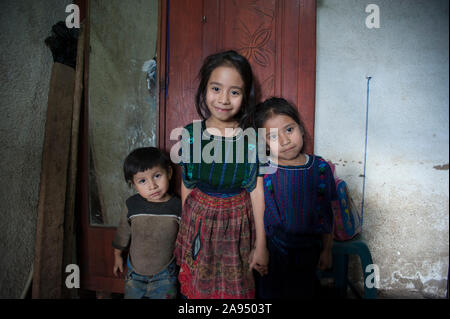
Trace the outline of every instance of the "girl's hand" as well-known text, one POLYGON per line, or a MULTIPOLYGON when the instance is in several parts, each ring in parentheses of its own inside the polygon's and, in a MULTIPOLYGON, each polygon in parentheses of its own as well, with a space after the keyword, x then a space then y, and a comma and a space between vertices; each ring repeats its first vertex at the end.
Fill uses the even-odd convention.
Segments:
POLYGON ((113 272, 116 278, 117 276, 118 278, 118 270, 121 272, 119 273, 123 273, 123 258, 120 256, 115 255, 114 260, 114 265, 113 272))
POLYGON ((332 265, 332 253, 331 249, 323 249, 320 255, 318 266, 319 269, 323 271, 331 267, 332 265))
POLYGON ((268 269, 269 253, 266 247, 263 247, 259 248, 255 248, 250 252, 249 261, 250 267, 249 265, 250 270, 255 269, 262 276, 266 275, 268 273, 268 269))

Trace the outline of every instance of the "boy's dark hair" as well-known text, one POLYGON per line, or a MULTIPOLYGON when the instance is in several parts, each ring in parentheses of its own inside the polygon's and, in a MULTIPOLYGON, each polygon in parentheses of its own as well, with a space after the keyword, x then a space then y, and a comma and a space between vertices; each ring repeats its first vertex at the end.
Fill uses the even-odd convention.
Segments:
POLYGON ((157 148, 153 147, 144 147, 142 148, 138 148, 132 151, 126 158, 123 165, 124 176, 127 183, 129 184, 133 184, 133 178, 136 173, 141 172, 159 166, 166 170, 168 173, 171 167, 171 163, 169 159, 162 151, 157 148))
MULTIPOLYGON (((259 104, 255 107, 254 124, 256 129, 264 127, 264 123, 274 115, 285 115, 291 118, 298 124, 301 131, 305 136, 309 138, 309 134, 305 131, 303 123, 299 115, 298 111, 293 105, 283 98, 273 97, 267 99, 263 102, 259 104)), ((304 144, 306 139, 304 137, 304 144)))
POLYGON ((208 82, 214 69, 221 66, 229 66, 235 68, 240 75, 244 83, 244 88, 242 104, 240 110, 236 116, 239 126, 244 129, 252 125, 250 121, 251 117, 250 115, 253 111, 255 103, 255 98, 252 69, 247 59, 233 50, 232 50, 210 55, 206 58, 199 72, 198 76, 200 83, 195 98, 196 111, 203 120, 207 119, 211 115, 206 104, 206 91, 208 82))

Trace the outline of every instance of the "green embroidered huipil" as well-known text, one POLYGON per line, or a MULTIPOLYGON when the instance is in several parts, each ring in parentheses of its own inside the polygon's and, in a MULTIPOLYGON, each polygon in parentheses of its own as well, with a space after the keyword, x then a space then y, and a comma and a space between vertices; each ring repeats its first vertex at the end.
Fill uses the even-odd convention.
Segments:
POLYGON ((198 187, 202 192, 213 196, 224 197, 236 195, 244 189, 250 192, 255 188, 258 170, 257 153, 257 142, 256 135, 250 131, 246 132, 241 130, 236 136, 230 137, 224 137, 209 134, 206 130, 205 121, 195 121, 184 128, 186 131, 182 138, 180 151, 179 153, 182 157, 180 164, 182 168, 182 177, 184 185, 188 188, 198 187))

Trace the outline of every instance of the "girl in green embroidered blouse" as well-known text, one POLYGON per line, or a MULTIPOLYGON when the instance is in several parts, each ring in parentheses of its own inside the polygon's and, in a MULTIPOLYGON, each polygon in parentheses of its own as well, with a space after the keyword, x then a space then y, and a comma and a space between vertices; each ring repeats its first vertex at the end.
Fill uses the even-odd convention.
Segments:
MULTIPOLYGON (((253 211, 253 215, 256 238, 254 246, 249 256, 249 270, 254 269, 262 275, 267 274, 268 256, 264 226, 264 195, 262 177, 258 177, 258 163, 249 163, 248 152, 256 148, 256 137, 253 143, 245 139, 242 130, 251 127, 251 115, 254 104, 253 82, 251 67, 246 59, 234 51, 228 51, 209 56, 205 61, 200 71, 200 82, 195 101, 197 112, 203 121, 191 124, 185 127, 190 133, 190 150, 196 149, 192 144, 200 143, 199 151, 202 157, 198 163, 194 161, 192 151, 187 162, 181 163, 183 170, 183 181, 181 185, 181 199, 184 208, 186 199, 195 187, 206 194, 215 193, 227 193, 231 196, 244 189, 249 192, 253 211), (204 155, 210 152, 203 152, 206 142, 217 140, 222 141, 221 147, 225 161, 221 163, 206 161, 204 155), (245 163, 236 163, 236 159, 239 158, 239 149, 244 150, 245 163), (194 140, 196 127, 201 131, 197 136, 198 140, 194 140), (241 149, 239 142, 245 140, 244 145, 241 149), (233 155, 229 156, 230 150, 233 155)), ((227 196, 217 196, 217 201, 227 196)), ((177 258, 184 259, 183 255, 177 258)))

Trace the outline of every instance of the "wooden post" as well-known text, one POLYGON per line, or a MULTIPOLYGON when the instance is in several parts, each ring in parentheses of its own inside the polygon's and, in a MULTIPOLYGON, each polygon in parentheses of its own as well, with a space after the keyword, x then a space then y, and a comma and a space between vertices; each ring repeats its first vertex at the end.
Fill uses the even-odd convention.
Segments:
POLYGON ((62 298, 68 298, 75 297, 75 290, 68 290, 64 283, 64 277, 68 274, 64 274, 64 270, 67 265, 76 262, 74 255, 74 239, 75 233, 74 228, 75 216, 76 188, 77 184, 78 150, 80 123, 80 113, 83 89, 84 61, 84 39, 85 29, 82 23, 78 39, 75 78, 75 83, 73 99, 72 129, 71 136, 69 167, 67 190, 67 196, 64 221, 64 236, 63 259, 63 283, 62 298))
POLYGON ((49 92, 44 144, 42 159, 42 164, 35 247, 34 272, 33 279, 32 298, 38 298, 53 299, 61 297, 63 249, 64 237, 64 214, 66 202, 67 178, 72 127, 73 100, 75 73, 74 69, 61 63, 53 63, 49 92))

